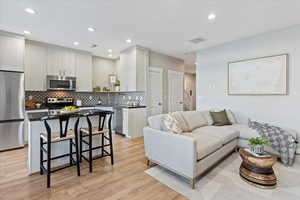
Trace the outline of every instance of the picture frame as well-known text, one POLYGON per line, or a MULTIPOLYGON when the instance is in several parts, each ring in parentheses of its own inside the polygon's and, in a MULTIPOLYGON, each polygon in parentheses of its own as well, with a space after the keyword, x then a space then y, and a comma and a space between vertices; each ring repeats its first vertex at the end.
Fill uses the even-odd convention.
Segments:
POLYGON ((228 62, 228 66, 227 73, 228 71, 227 88, 227 94, 230 95, 288 95, 288 54, 279 54, 277 55, 267 56, 228 62))

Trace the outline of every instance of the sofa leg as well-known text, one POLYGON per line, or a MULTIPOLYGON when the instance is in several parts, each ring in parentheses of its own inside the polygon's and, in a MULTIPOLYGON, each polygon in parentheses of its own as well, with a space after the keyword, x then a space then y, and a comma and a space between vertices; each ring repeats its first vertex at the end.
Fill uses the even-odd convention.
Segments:
POLYGON ((150 166, 150 161, 151 160, 147 159, 147 166, 150 166))
POLYGON ((195 178, 193 178, 192 177, 191 182, 192 189, 195 189, 195 178))

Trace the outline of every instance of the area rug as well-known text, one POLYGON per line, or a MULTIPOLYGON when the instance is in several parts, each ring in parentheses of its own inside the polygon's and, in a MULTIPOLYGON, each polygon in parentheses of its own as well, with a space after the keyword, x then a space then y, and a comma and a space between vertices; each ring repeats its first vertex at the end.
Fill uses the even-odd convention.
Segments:
POLYGON ((239 177, 239 168, 241 161, 238 153, 234 153, 205 175, 197 180, 196 187, 194 190, 186 179, 179 176, 172 172, 159 166, 152 167, 144 172, 149 175, 158 180, 158 181, 176 191, 191 200, 266 200, 300 200, 300 163, 298 158, 292 167, 285 166, 278 162, 274 165, 274 170, 278 180, 276 189, 263 189, 257 188, 246 183, 239 177))

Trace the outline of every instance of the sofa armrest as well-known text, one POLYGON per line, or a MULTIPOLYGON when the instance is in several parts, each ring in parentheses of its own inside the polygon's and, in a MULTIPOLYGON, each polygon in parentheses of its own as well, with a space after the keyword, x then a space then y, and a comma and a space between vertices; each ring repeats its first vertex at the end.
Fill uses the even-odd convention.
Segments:
POLYGON ((185 136, 166 132, 150 128, 151 127, 144 127, 144 138, 145 154, 147 158, 163 166, 188 178, 194 178, 196 173, 196 164, 197 156, 196 145, 196 141, 192 138, 185 136))

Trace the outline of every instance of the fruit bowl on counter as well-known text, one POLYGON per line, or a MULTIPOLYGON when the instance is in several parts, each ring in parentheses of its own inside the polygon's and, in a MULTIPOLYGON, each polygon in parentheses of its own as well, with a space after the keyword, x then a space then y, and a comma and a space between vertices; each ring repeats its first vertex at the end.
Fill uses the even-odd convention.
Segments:
POLYGON ((69 114, 76 113, 80 112, 80 109, 74 106, 68 106, 64 107, 64 108, 60 110, 60 114, 69 114))

